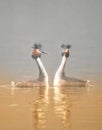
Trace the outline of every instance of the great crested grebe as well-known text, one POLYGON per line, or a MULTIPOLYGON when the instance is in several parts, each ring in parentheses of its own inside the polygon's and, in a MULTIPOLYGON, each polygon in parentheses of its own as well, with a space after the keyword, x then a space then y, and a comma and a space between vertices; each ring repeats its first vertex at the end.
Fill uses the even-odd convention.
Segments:
POLYGON ((87 86, 89 81, 88 80, 84 81, 86 80, 81 80, 76 78, 66 77, 65 72, 65 65, 68 57, 69 57, 71 45, 63 45, 65 44, 61 45, 61 46, 64 50, 62 54, 62 60, 60 65, 55 75, 54 80, 54 84, 53 82, 54 86, 87 86))
POLYGON ((32 57, 36 62, 39 70, 39 76, 37 80, 25 81, 17 82, 13 82, 12 80, 11 85, 15 87, 17 86, 18 87, 27 87, 42 86, 48 86, 48 75, 43 64, 42 63, 40 58, 42 53, 47 54, 43 51, 41 51, 41 46, 42 45, 38 44, 35 43, 33 47, 31 48, 33 48, 32 57))

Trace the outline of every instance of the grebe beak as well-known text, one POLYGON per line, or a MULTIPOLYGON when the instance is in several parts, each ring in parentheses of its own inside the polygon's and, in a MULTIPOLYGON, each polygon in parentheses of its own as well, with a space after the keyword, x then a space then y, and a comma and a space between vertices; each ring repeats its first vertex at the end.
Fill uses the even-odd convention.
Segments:
POLYGON ((40 49, 39 50, 40 52, 44 54, 48 54, 46 52, 40 49))

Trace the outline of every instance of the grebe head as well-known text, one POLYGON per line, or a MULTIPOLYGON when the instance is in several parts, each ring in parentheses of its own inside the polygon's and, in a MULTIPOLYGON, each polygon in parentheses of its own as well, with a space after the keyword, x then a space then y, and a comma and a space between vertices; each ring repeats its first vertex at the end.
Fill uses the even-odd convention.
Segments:
POLYGON ((32 58, 37 59, 39 56, 40 58, 42 53, 46 54, 46 52, 42 51, 41 48, 42 47, 41 44, 38 44, 36 42, 32 48, 34 48, 32 54, 32 58))
POLYGON ((65 50, 62 52, 62 56, 66 56, 64 57, 68 58, 70 54, 69 48, 70 50, 71 46, 72 45, 66 45, 62 44, 61 47, 65 50))

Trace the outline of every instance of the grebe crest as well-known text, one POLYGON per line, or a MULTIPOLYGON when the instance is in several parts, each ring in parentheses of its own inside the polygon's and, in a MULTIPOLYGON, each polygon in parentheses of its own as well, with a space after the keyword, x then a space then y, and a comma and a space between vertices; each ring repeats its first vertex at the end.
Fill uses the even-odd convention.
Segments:
POLYGON ((67 45, 63 44, 60 46, 64 49, 62 53, 62 56, 66 56, 64 57, 68 58, 70 54, 70 50, 69 50, 71 47, 71 45, 67 45))
POLYGON ((34 48, 33 52, 32 53, 32 58, 37 59, 39 56, 40 58, 42 53, 46 54, 47 53, 41 50, 42 46, 41 44, 38 44, 36 42, 32 48, 34 48))

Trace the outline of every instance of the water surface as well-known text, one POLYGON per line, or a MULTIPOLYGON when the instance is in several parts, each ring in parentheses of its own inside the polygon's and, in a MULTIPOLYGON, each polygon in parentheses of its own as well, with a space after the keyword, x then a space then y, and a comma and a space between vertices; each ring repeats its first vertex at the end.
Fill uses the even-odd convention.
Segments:
POLYGON ((50 86, 49 88, 45 87, 25 88, 13 88, 9 86, 2 86, 4 87, 0 87, 0 129, 3 130, 58 130, 101 130, 102 128, 102 93, 101 95, 102 90, 100 86, 80 87, 56 87, 50 86))

